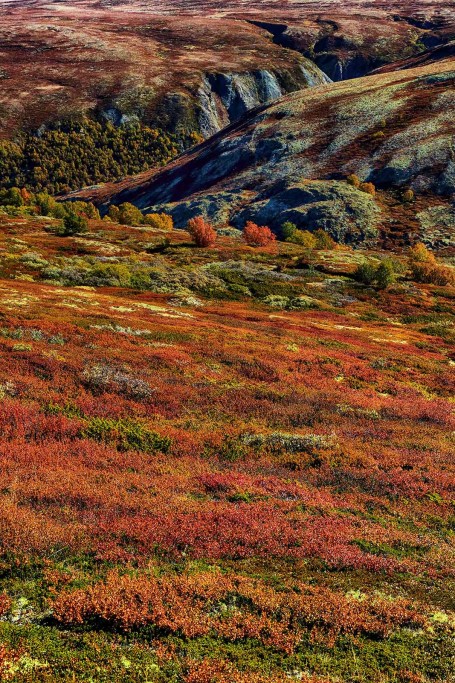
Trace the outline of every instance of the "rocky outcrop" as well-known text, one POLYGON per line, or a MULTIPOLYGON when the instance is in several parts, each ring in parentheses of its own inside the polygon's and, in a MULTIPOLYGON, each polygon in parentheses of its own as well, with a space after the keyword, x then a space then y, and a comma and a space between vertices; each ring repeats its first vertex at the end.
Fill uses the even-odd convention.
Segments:
POLYGON ((421 227, 422 240, 430 246, 435 246, 439 248, 446 248, 454 245, 455 225, 455 201, 452 205, 440 204, 429 208, 417 214, 417 218, 421 227))
POLYGON ((373 198, 367 194, 340 181, 305 181, 296 184, 291 181, 286 186, 284 182, 281 190, 264 199, 252 201, 247 192, 238 193, 222 192, 215 194, 202 195, 189 201, 160 205, 159 209, 172 215, 177 228, 184 228, 189 218, 202 214, 217 225, 230 224, 241 229, 249 219, 261 225, 267 224, 278 233, 284 221, 291 221, 301 229, 312 230, 316 227, 326 230, 339 242, 350 244, 363 243, 372 245, 376 243, 381 212, 373 198))
POLYGON ((373 197, 343 182, 337 181, 318 181, 314 180, 297 183, 290 183, 286 188, 266 199, 252 203, 230 217, 234 226, 243 227, 248 219, 262 225, 269 225, 278 232, 284 221, 291 221, 301 229, 310 230, 321 228, 327 231, 339 242, 349 244, 354 243, 367 243, 374 244, 379 234, 377 227, 380 219, 380 210, 373 197))
POLYGON ((258 106, 272 101, 284 95, 294 91, 330 82, 329 78, 312 63, 308 60, 303 60, 298 70, 275 72, 271 70, 263 69, 247 73, 213 73, 205 75, 197 94, 199 107, 198 122, 200 132, 207 138, 231 123, 237 121, 250 110, 258 106))

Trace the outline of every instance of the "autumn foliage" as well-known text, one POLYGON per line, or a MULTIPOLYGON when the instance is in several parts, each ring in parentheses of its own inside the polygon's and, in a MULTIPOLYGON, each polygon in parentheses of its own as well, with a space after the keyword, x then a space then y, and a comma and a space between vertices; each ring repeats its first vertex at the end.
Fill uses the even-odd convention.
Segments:
MULTIPOLYGON (((326 683, 344 662, 340 681, 370 682, 372 666, 387 664, 390 681, 430 680, 435 666, 441 667, 434 681, 447 680, 448 658, 442 646, 450 635, 449 601, 454 577, 453 526, 453 340, 449 305, 454 292, 450 284, 431 289, 402 276, 401 286, 370 293, 363 283, 286 266, 303 247, 294 243, 273 243, 277 250, 252 251, 237 237, 219 235, 216 252, 196 248, 182 231, 170 231, 167 253, 148 253, 152 231, 93 222, 83 247, 93 251, 84 262, 75 238, 62 239, 25 219, 11 226, 11 217, 4 217, 0 256, 4 277, 0 282, 0 643, 0 667, 29 658, 41 662, 28 679, 45 682, 56 669, 64 682, 80 650, 84 675, 102 660, 112 680, 149 679, 137 661, 160 667, 163 683, 285 683, 293 666, 307 683, 326 683), (48 280, 57 262, 65 268, 133 267, 144 258, 157 291, 116 286, 71 287, 48 280), (310 307, 276 310, 266 299, 272 275, 276 298, 296 298, 293 287, 310 307), (202 281, 208 292, 221 271, 227 284, 219 299, 207 294, 192 298, 190 287, 202 281), (47 634, 51 641, 44 659, 36 642, 47 634), (45 259, 46 279, 32 279, 45 259), (179 291, 161 291, 173 276, 179 291), (400 661, 384 655, 399 645, 400 661), (152 277, 164 262, 166 280, 152 277), (170 660, 159 659, 167 647, 170 660)), ((352 252, 313 248, 315 264, 338 263, 352 252)), ((421 245, 402 257, 403 264, 434 262, 421 245)))
POLYGON ((455 273, 454 269, 443 265, 437 262, 435 255, 422 243, 418 243, 409 250, 409 260, 412 276, 418 282, 443 286, 455 283, 455 273))
POLYGON ((276 240, 275 236, 268 226, 259 226, 252 221, 248 221, 245 226, 243 232, 243 238, 248 246, 257 247, 264 247, 276 240))
POLYGON ((187 228, 197 247, 205 248, 212 247, 215 243, 217 237, 216 232, 211 224, 205 220, 202 216, 199 216, 189 220, 187 228))
POLYGON ((262 641, 264 645, 292 653, 308 628, 313 637, 333 642, 340 633, 365 634, 384 638, 398 625, 417 627, 424 624, 424 619, 403 600, 391 603, 377 598, 361 601, 340 596, 326 589, 300 584, 289 591, 278 592, 264 584, 239 576, 223 576, 217 571, 186 576, 157 578, 110 574, 104 582, 85 589, 61 593, 52 606, 55 619, 67 625, 75 625, 96 620, 112 627, 128 631, 152 624, 165 633, 179 633, 189 638, 216 633, 225 639, 235 641, 253 638, 262 641))

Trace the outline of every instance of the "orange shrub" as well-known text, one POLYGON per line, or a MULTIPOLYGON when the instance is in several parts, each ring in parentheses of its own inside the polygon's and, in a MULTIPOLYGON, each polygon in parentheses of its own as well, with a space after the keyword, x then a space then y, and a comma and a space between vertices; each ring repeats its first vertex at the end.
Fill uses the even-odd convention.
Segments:
POLYGON ((189 220, 187 228, 197 247, 205 248, 213 246, 215 243, 217 235, 216 232, 211 224, 204 220, 203 216, 199 216, 189 220))
POLYGON ((203 572, 194 575, 166 576, 159 578, 144 576, 133 577, 111 572, 105 581, 86 588, 60 593, 52 603, 54 618, 61 623, 68 625, 79 625, 95 620, 114 628, 129 632, 150 624, 167 633, 178 633, 188 638, 214 633, 232 642, 253 638, 274 649, 291 654, 308 630, 314 638, 332 645, 340 634, 364 634, 384 639, 398 626, 421 627, 426 621, 404 598, 392 602, 372 596, 368 601, 359 601, 323 587, 315 587, 300 583, 297 591, 277 591, 262 582, 235 575, 226 576, 218 572, 203 572), (236 609, 228 609, 233 597, 237 605, 236 609))
POLYGON ((361 184, 361 181, 359 177, 355 174, 350 174, 347 178, 347 183, 354 187, 359 188, 361 184))
POLYGON ((439 285, 437 286, 443 286, 455 283, 455 271, 448 267, 438 263, 433 253, 422 243, 417 243, 408 252, 412 277, 416 282, 439 285))
POLYGON ((14 676, 14 666, 24 654, 23 650, 15 649, 11 649, 3 643, 0 643, 0 680, 4 682, 13 680, 14 676))
POLYGON ((410 203, 414 201, 415 199, 415 194, 413 190, 412 189, 408 189, 406 190, 405 190, 402 196, 403 201, 406 203, 410 203))
POLYGON ((365 182, 360 184, 359 189, 364 192, 374 197, 376 194, 376 189, 373 183, 367 182, 365 182))
POLYGON ((263 247, 276 240, 275 236, 268 226, 259 226, 252 221, 248 221, 245 226, 243 233, 243 238, 247 245, 254 247, 263 247))
POLYGON ((413 279, 417 282, 429 284, 433 284, 439 286, 444 286, 452 284, 455 284, 455 271, 448 267, 435 263, 428 262, 426 263, 413 263, 411 269, 413 279))
POLYGON ((409 259, 411 263, 417 263, 428 262, 435 263, 436 261, 434 254, 421 242, 417 242, 414 246, 410 248, 408 253, 409 259))

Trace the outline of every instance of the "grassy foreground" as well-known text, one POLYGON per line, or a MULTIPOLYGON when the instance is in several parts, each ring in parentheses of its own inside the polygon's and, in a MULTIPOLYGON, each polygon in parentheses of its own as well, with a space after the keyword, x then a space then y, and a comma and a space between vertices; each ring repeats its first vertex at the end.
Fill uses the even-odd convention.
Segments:
POLYGON ((280 242, 261 250, 245 246, 236 235, 220 237, 213 249, 195 249, 184 232, 169 233, 92 221, 88 235, 64 238, 49 232, 53 219, 2 216, 0 235, 0 644, 0 679, 7 681, 62 682, 261 683, 286 681, 392 683, 447 683, 454 680, 454 377, 454 286, 418 285, 408 277, 403 255, 403 276, 383 292, 353 281, 352 273, 367 255, 346 249, 314 252, 308 265, 299 246, 280 242))

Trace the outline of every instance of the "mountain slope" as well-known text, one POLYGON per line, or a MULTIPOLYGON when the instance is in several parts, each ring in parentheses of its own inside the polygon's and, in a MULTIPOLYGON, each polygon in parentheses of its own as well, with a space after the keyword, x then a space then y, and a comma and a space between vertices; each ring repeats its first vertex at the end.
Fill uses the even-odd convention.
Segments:
POLYGON ((99 8, 74 2, 49 5, 40 2, 24 6, 17 4, 8 5, 0 20, 0 75, 2 83, 0 134, 7 138, 23 128, 34 129, 56 120, 86 112, 94 112, 117 124, 133 120, 150 123, 172 131, 199 131, 208 136, 244 113, 248 108, 294 90, 322 82, 327 79, 312 62, 296 52, 275 45, 268 32, 245 21, 196 15, 182 19, 180 15, 165 16, 153 7, 149 12, 131 11, 126 14, 111 7, 99 8))
POLYGON ((416 68, 427 64, 440 62, 455 57, 455 41, 452 41, 446 44, 439 45, 407 59, 384 66, 372 72, 373 74, 412 68, 416 68))
POLYGON ((56 3, 37 0, 33 2, 0 3, 3 10, 0 20, 0 77, 2 81, 0 135, 8 138, 23 128, 35 129, 44 124, 83 112, 96 112, 118 123, 132 118, 173 131, 198 131, 207 136, 244 114, 246 110, 287 92, 322 82, 324 78, 317 64, 335 80, 362 75, 374 68, 418 54, 424 47, 442 44, 455 37, 455 2, 451 0, 443 5, 435 0, 417 3, 406 0, 394 0, 388 3, 357 1, 350 3, 349 12, 340 0, 327 0, 321 3, 293 0, 285 3, 263 0, 253 2, 208 0, 189 3, 185 0, 120 1, 74 0, 56 3))
POLYGON ((69 198, 81 196, 105 208, 111 203, 132 202, 145 211, 160 207, 172 213, 178 225, 183 226, 189 217, 202 213, 219 224, 229 223, 242 228, 248 218, 277 228, 286 220, 292 220, 302 227, 322 226, 343 241, 375 240, 396 219, 387 207, 388 196, 381 202, 345 182, 346 177, 353 173, 387 191, 412 188, 420 199, 402 212, 403 230, 425 230, 428 240, 450 244, 453 237, 453 210, 448 199, 455 191, 455 166, 452 147, 455 130, 455 59, 451 58, 419 68, 382 74, 296 93, 253 112, 240 123, 230 127, 181 157, 159 172, 149 172, 116 184, 86 190, 69 198))

